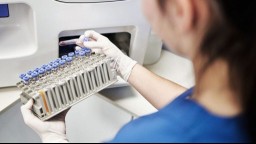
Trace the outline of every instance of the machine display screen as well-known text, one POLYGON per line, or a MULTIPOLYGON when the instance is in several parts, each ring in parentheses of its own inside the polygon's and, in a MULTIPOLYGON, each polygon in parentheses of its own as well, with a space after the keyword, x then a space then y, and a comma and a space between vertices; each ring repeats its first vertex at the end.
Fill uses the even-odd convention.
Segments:
POLYGON ((8 4, 0 4, 0 18, 7 17, 9 17, 9 11, 8 4))

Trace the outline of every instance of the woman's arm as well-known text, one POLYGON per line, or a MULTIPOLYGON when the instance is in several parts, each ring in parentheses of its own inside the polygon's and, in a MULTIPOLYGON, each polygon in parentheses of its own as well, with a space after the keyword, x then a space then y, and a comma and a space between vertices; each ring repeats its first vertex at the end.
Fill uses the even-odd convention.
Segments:
POLYGON ((79 40, 76 42, 78 46, 85 47, 93 49, 91 50, 100 49, 105 55, 113 59, 113 66, 117 71, 120 76, 126 81, 130 82, 135 89, 136 89, 154 106, 158 109, 160 109, 186 90, 185 88, 158 76, 152 73, 146 69, 141 66, 137 64, 138 63, 122 53, 119 48, 114 45, 109 39, 94 31, 86 31, 84 35, 80 36, 79 40), (84 41, 85 38, 90 38, 90 41, 84 41))
POLYGON ((138 64, 137 63, 134 67, 128 80, 129 83, 142 95, 156 108, 159 109, 163 107, 173 100, 178 96, 184 92, 187 89, 175 83, 161 77, 151 72, 145 68, 138 64))

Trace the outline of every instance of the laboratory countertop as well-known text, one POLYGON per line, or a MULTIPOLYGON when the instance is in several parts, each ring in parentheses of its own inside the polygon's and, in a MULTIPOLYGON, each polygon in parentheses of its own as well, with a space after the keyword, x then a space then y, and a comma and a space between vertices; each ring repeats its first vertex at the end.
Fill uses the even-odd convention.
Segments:
POLYGON ((18 88, 14 87, 9 87, 11 88, 1 88, 0 91, 0 113, 6 109, 11 106, 16 102, 19 100, 20 89, 19 91, 18 88))
MULTIPOLYGON (((163 49, 160 59, 156 64, 144 66, 149 70, 165 78, 175 82, 183 86, 188 88, 193 86, 194 82, 192 65, 190 61, 175 55, 163 49)), ((127 87, 113 88, 104 90, 99 93, 95 95, 101 98, 126 111, 136 117, 149 114, 157 111, 151 104, 132 87, 126 86, 127 87)), ((0 113, 4 111, 14 104, 19 101, 19 97, 20 91, 14 87, 8 88, 0 88, 0 113)))

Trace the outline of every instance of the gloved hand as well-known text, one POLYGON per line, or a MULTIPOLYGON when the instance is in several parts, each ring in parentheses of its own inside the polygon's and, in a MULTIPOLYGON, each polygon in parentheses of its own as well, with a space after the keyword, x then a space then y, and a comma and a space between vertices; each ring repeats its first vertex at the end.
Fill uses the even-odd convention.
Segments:
POLYGON ((33 100, 31 100, 27 102, 27 104, 22 106, 21 109, 22 114, 24 119, 24 122, 38 134, 42 140, 43 143, 68 143, 68 141, 66 135, 65 118, 67 111, 64 112, 58 115, 52 119, 53 120, 43 122, 34 115, 31 110, 33 104, 33 100))
POLYGON ((130 75, 133 68, 133 67, 138 63, 127 56, 118 48, 106 37, 94 31, 86 31, 83 36, 82 34, 76 44, 80 46, 81 47, 85 47, 90 48, 95 51, 96 50, 94 49, 99 50, 103 53, 108 57, 110 57, 113 61, 112 65, 117 71, 120 76, 126 81, 128 81, 130 75), (84 41, 85 38, 89 38, 91 40, 89 41, 84 41))

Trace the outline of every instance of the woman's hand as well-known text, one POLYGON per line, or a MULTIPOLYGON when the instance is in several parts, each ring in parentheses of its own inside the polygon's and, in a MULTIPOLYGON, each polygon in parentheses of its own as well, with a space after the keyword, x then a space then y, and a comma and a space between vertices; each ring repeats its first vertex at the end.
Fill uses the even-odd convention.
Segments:
POLYGON ((124 80, 128 81, 128 79, 134 66, 138 63, 127 56, 118 48, 106 37, 94 31, 86 31, 83 36, 82 34, 79 39, 79 40, 75 43, 81 47, 85 47, 90 48, 95 51, 96 50, 98 50, 103 53, 108 57, 109 57, 113 60, 112 67, 116 69, 118 73, 124 80), (85 38, 89 38, 91 40, 89 41, 84 41, 85 38))
POLYGON ((33 103, 33 100, 29 100, 26 104, 21 107, 21 111, 24 119, 25 124, 29 126, 31 128, 39 135, 42 140, 43 143, 67 143, 68 141, 66 135, 65 117, 68 111, 68 110, 56 116, 52 119, 50 121, 46 121, 44 122, 37 118, 31 111, 33 103))

